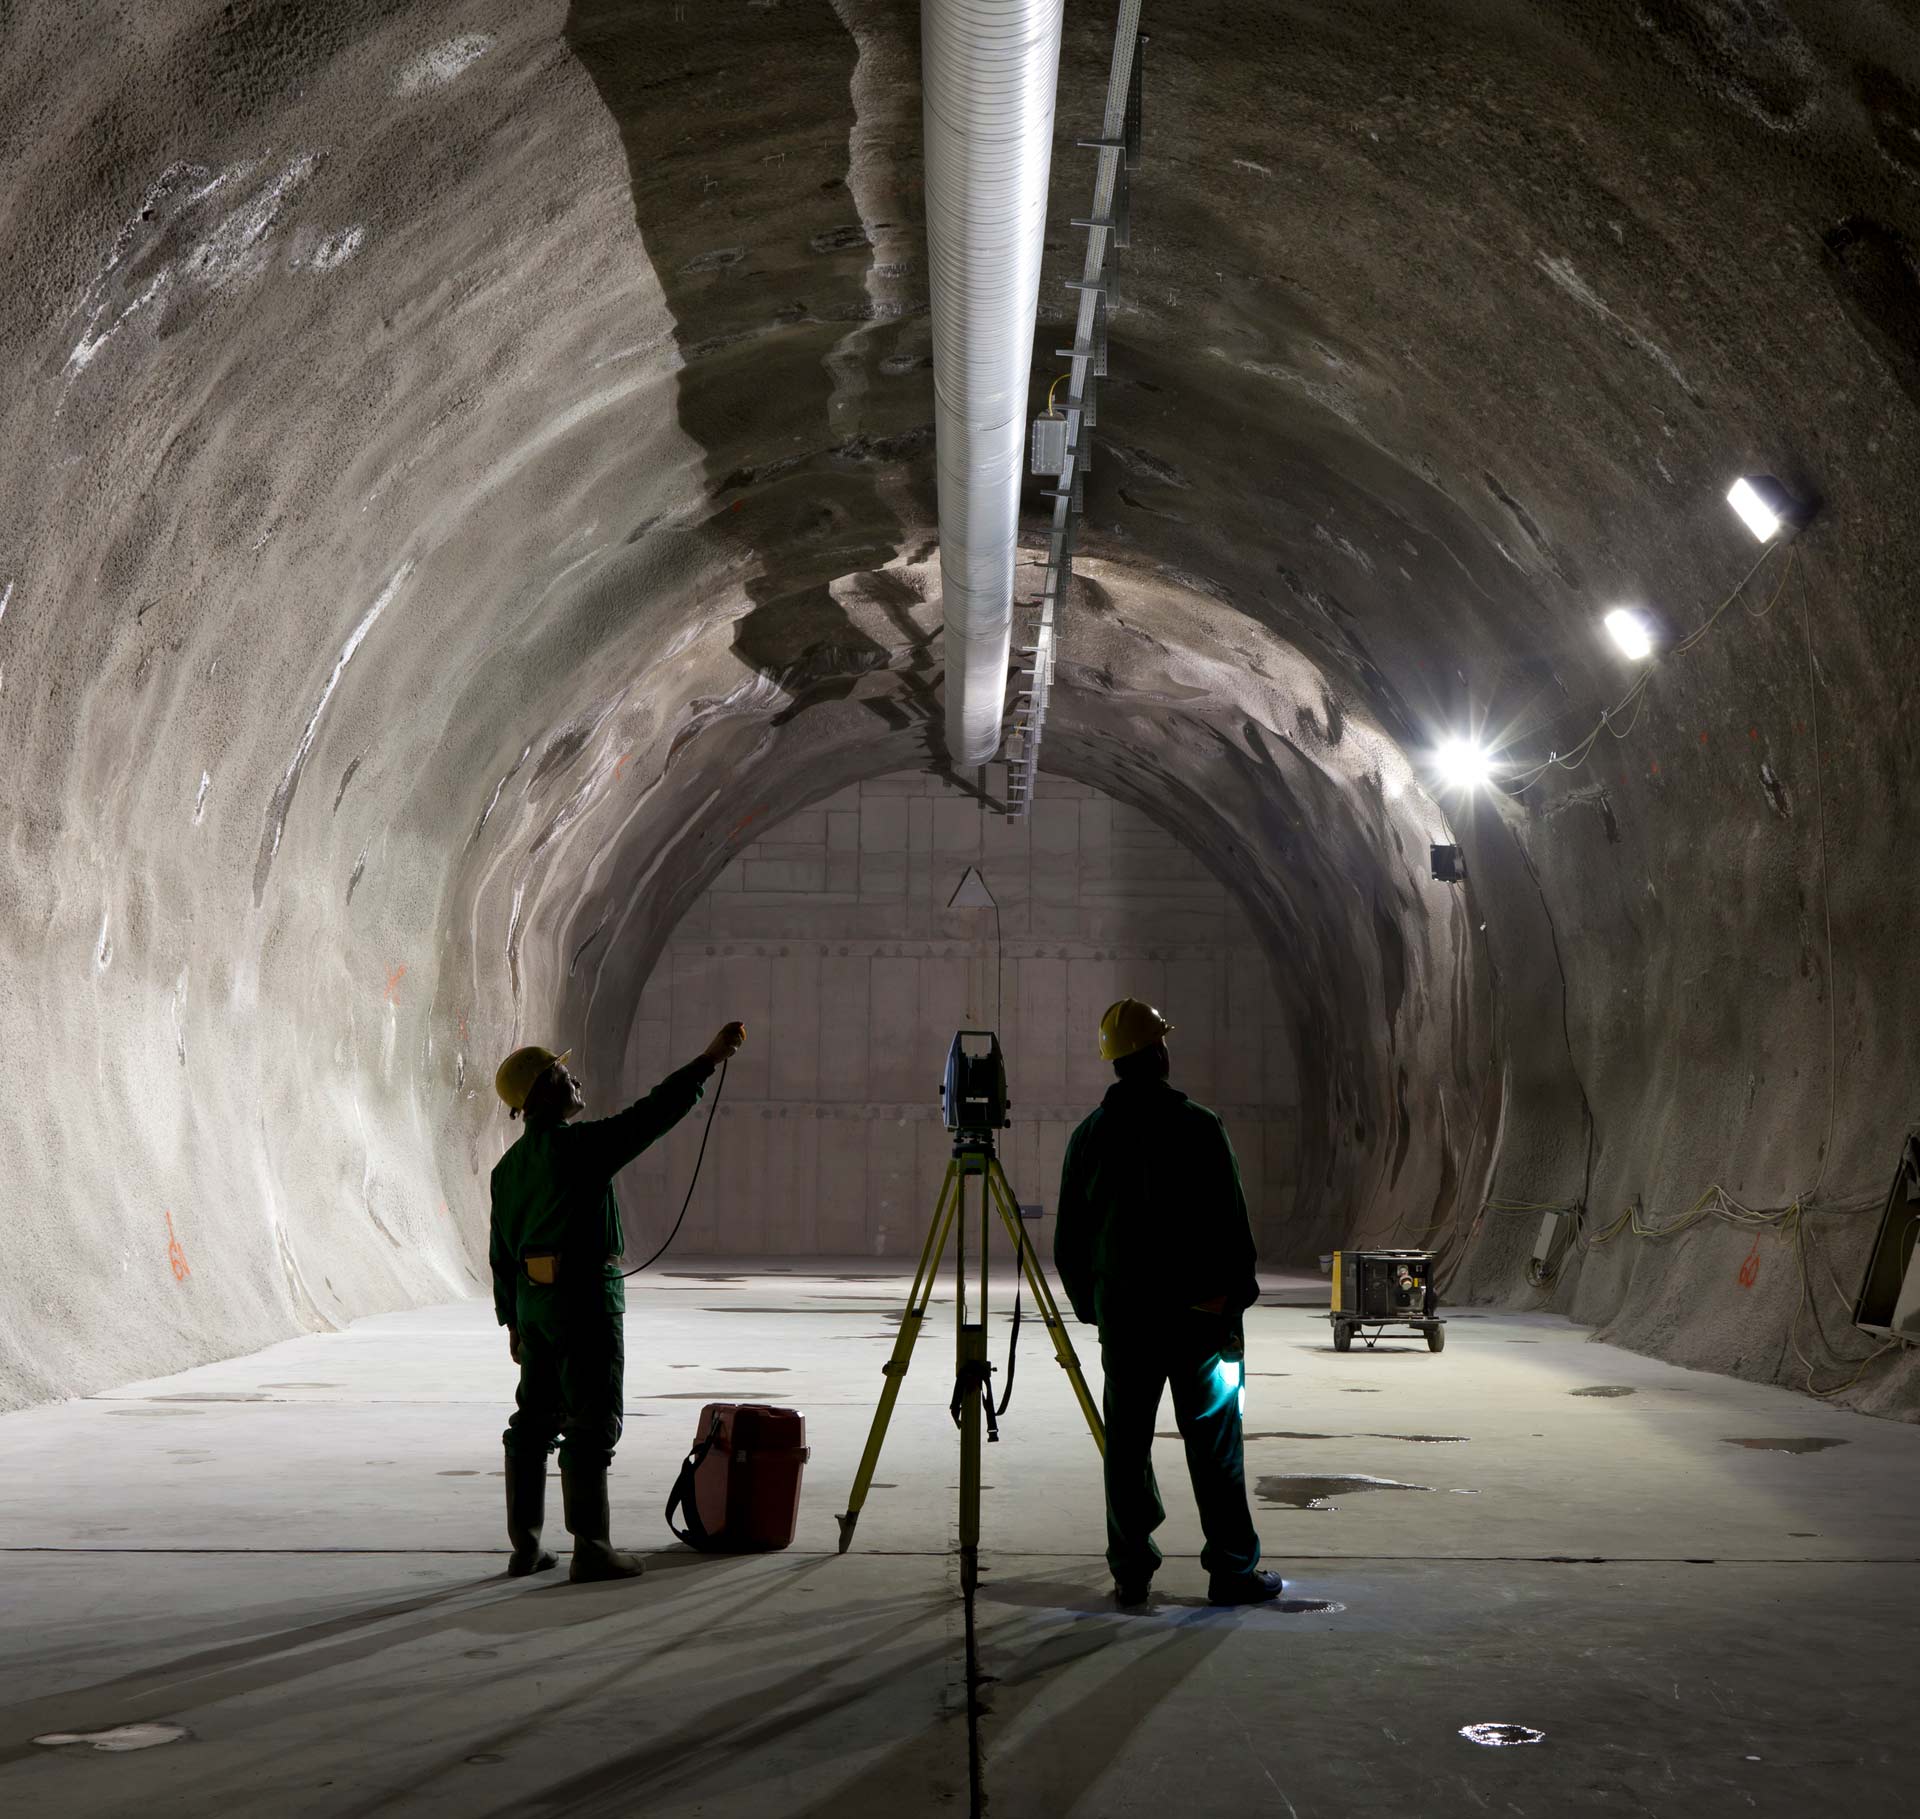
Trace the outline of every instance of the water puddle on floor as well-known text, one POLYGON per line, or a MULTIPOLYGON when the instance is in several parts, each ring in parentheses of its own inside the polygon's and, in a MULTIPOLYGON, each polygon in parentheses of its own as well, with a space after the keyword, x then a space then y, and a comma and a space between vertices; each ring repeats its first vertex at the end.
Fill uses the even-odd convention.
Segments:
POLYGON ((1331 1500, 1336 1497, 1376 1491, 1412 1491, 1431 1492, 1435 1487, 1407 1483, 1363 1474, 1335 1475, 1278 1474, 1260 1476, 1254 1488, 1259 1499, 1270 1506, 1300 1510, 1329 1511, 1339 1507, 1331 1500))
POLYGON ((1507 1747, 1542 1743, 1546 1734, 1542 1730, 1518 1724, 1482 1722, 1461 1727, 1458 1734, 1469 1742, 1486 1747, 1507 1747))
POLYGON ((1567 1393, 1579 1397, 1612 1399, 1630 1396, 1637 1392, 1631 1387, 1614 1385, 1587 1386, 1567 1393))
POLYGON ((272 1397, 256 1392, 203 1392, 199 1393, 172 1393, 151 1398, 155 1403, 262 1403, 272 1401, 272 1397))
POLYGON ((98 1751, 117 1753, 146 1749, 184 1739, 192 1735, 184 1726, 166 1723, 135 1723, 89 1733, 49 1733, 35 1736, 32 1742, 43 1747, 56 1748, 84 1745, 98 1751))
POLYGON ((1844 1439, 1808 1437, 1755 1438, 1724 1437, 1722 1442, 1754 1450, 1798 1454, 1817 1453, 1847 1444, 1844 1439))

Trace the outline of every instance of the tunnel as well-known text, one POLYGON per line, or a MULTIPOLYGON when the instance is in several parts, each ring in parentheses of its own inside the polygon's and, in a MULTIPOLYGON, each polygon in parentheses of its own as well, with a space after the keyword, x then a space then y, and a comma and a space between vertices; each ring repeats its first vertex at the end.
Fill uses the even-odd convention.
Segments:
MULTIPOLYGON (((1912 523, 1920 466, 1920 31, 1872 0, 1063 3, 1023 431, 1070 375, 1096 171, 1123 174, 1043 732, 1024 784, 1017 666, 987 762, 953 745, 922 27, 1013 1, 664 0, 172 0, 138 11, 22 0, 0 22, 7 290, 0 525, 0 1025, 15 1076, 1 1109, 0 1444, 19 1492, 0 1527, 38 1639, 6 1646, 0 1779, 51 1811, 981 1812, 1345 1812, 1424 1786, 1422 1811, 1799 1811, 1900 1786, 1887 1704, 1911 1597, 1919 1312, 1892 1310, 1920 1204, 1905 793, 1914 784, 1912 523), (956 1029, 998 1033, 1011 1105, 999 1152, 1041 1280, 1056 1269, 1068 1140, 1111 1086, 1100 1018, 1126 996, 1165 1013, 1174 1084, 1219 1113, 1236 1154, 1262 1292, 1248 1312, 1246 1478, 1286 1598, 1229 1630, 1197 1595, 1126 1628, 1101 1561, 1100 1466, 1048 1347, 1056 1328, 1112 1381, 1095 1328, 1033 1306, 1021 1252, 995 1263, 991 1344, 1026 1331, 963 1642, 953 1629, 945 1321, 966 1302, 944 1278, 859 1540, 835 1591, 827 1506, 851 1477, 951 1151, 940 1074, 956 1029), (666 1545, 641 1586, 506 1593, 496 1430, 515 1393, 490 1281, 490 1181, 515 1139, 494 1070, 523 1044, 565 1051, 594 1119, 639 1099, 736 1017, 748 1036, 696 1110, 618 1176, 630 1301, 615 1526, 650 1521, 701 1407, 748 1398, 805 1408, 813 1440, 796 1547, 717 1563, 666 1545), (1453 1345, 1336 1340, 1359 1254, 1417 1255, 1453 1345), (509 1721, 529 1653, 593 1718, 509 1721), (1173 1793, 1159 1741, 1217 1764, 1217 1805, 1173 1793), (1133 71, 1125 156, 1100 121, 1119 51, 1133 71), (1765 539, 1728 502, 1743 479, 1778 507, 1765 539)), ((1016 609, 1052 586, 1057 489, 1027 468, 1011 561, 1016 609)), ((1168 1567, 1204 1580, 1178 1434, 1159 1432, 1168 1567)), ((1165 1192, 1170 1252, 1200 1192, 1165 1192)))

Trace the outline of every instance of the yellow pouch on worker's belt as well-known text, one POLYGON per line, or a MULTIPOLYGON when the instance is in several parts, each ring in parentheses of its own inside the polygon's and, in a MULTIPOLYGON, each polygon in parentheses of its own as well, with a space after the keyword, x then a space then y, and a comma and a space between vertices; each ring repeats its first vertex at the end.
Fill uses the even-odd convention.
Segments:
MULTIPOLYGON (((530 1251, 523 1254, 521 1261, 527 1279, 536 1285, 552 1286, 563 1280, 576 1284, 601 1273, 591 1258, 583 1259, 576 1255, 563 1261, 561 1253, 550 1251, 530 1251)), ((604 1258, 604 1268, 617 1270, 620 1260, 612 1255, 604 1258)))

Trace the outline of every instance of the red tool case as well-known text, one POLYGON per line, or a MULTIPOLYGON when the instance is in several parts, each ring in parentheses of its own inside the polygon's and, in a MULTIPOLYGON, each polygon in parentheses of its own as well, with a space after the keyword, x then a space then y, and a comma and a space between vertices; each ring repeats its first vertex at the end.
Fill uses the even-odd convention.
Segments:
POLYGON ((685 1460, 666 1507, 667 1524, 681 1541, 706 1552, 774 1551, 790 1546, 795 1534, 803 1469, 811 1451, 805 1443, 805 1417, 797 1411, 772 1405, 715 1403, 703 1406, 694 1445, 685 1460), (674 1523, 676 1509, 684 1512, 685 1529, 674 1523))

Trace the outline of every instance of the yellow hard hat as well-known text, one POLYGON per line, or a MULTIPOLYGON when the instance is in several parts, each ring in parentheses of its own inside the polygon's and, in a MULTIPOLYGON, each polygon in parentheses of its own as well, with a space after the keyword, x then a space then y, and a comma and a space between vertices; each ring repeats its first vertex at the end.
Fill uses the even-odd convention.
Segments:
POLYGON ((516 1050, 503 1061, 495 1075, 496 1092, 512 1111, 522 1111, 537 1080, 550 1068, 569 1057, 571 1050, 556 1054, 544 1047, 528 1046, 516 1050))
POLYGON ((1174 1030, 1154 1007, 1128 996, 1113 1004, 1102 1017, 1099 1033, 1100 1054, 1108 1062, 1120 1060, 1153 1046, 1174 1030))

